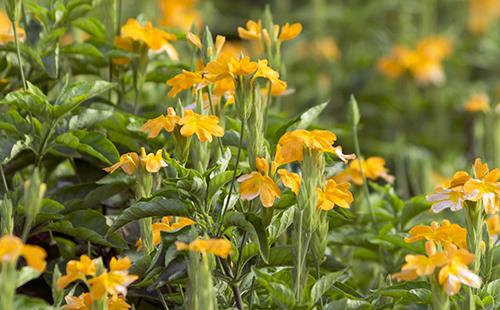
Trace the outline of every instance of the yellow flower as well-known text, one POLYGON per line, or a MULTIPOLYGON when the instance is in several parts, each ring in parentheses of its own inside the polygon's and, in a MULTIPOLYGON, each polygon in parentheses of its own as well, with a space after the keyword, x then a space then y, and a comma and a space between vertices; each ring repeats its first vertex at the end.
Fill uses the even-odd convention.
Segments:
POLYGON ((212 136, 218 137, 222 137, 224 135, 224 131, 222 127, 218 125, 219 121, 218 117, 214 115, 201 115, 196 113, 191 110, 186 110, 184 116, 180 119, 178 123, 182 126, 180 132, 182 136, 189 137, 195 133, 200 142, 212 141, 213 137, 212 136))
POLYGON ((99 299, 108 294, 115 296, 119 295, 126 296, 127 292, 127 287, 133 282, 138 279, 138 276, 128 274, 128 270, 131 265, 131 260, 127 257, 120 259, 113 257, 110 263, 110 271, 105 271, 100 275, 89 280, 89 284, 91 285, 90 292, 92 299, 99 299))
POLYGON ((393 47, 391 51, 390 55, 384 57, 379 60, 377 64, 378 71, 386 76, 391 79, 395 79, 399 77, 404 73, 407 68, 409 62, 410 62, 414 55, 410 50, 403 46, 397 46, 393 47))
POLYGON ((175 111, 172 107, 168 107, 167 111, 167 115, 161 115, 158 117, 147 121, 140 129, 142 131, 148 134, 148 138, 153 138, 157 137, 162 129, 164 129, 168 132, 172 132, 174 129, 180 118, 176 115, 175 111))
MULTIPOLYGON (((196 222, 188 218, 182 217, 176 217, 176 221, 172 222, 173 216, 164 216, 160 222, 152 224, 153 245, 156 246, 161 243, 161 232, 167 232, 176 231, 185 227, 196 224, 196 222)), ((142 249, 142 241, 143 240, 139 239, 136 244, 138 252, 142 249)))
POLYGON ((151 153, 147 154, 143 146, 141 149, 141 161, 143 164, 146 170, 147 171, 151 173, 155 173, 159 171, 162 167, 166 167, 167 165, 163 158, 162 154, 162 150, 157 150, 156 154, 151 153))
MULTIPOLYGON (((15 39, 12 24, 10 20, 5 12, 0 10, 0 44, 5 44, 9 42, 13 42, 15 39)), ((16 24, 17 28, 18 39, 22 42, 25 40, 26 35, 24 29, 20 27, 16 24)))
POLYGON ((251 74, 255 72, 259 68, 259 64, 250 60, 249 56, 245 56, 239 59, 232 57, 230 58, 228 64, 229 73, 234 77, 235 76, 243 76, 251 74))
POLYGON ((194 23, 198 30, 202 25, 201 17, 199 13, 196 8, 196 4, 198 3, 198 0, 158 0, 160 8, 161 17, 158 24, 165 26, 173 28, 178 28, 185 32, 189 31, 194 23))
POLYGON ((79 261, 75 260, 69 261, 66 266, 66 275, 60 277, 57 282, 57 286, 59 289, 63 289, 69 284, 77 280, 85 280, 87 276, 94 276, 96 272, 96 262, 92 260, 86 255, 82 255, 79 261))
POLYGON ((256 158, 256 166, 258 171, 254 171, 249 174, 243 175, 238 178, 238 182, 240 182, 240 199, 245 200, 252 200, 259 196, 261 202, 264 207, 272 207, 276 198, 280 198, 280 191, 278 187, 271 177, 269 177, 269 166, 267 161, 263 158, 256 158))
POLYGON ((287 87, 287 83, 279 79, 279 73, 268 66, 268 61, 266 60, 259 60, 258 62, 258 66, 257 70, 254 75, 253 79, 260 77, 262 77, 268 79, 271 83, 272 87, 272 91, 276 93, 280 93, 285 91, 287 87))
POLYGON ((169 97, 174 97, 180 92, 184 90, 191 89, 191 88, 198 89, 203 87, 207 84, 201 73, 197 72, 191 72, 184 69, 182 72, 167 81, 167 85, 172 87, 168 94, 169 97))
POLYGON ((438 276, 439 282, 443 287, 443 288, 448 295, 455 295, 460 289, 462 284, 475 288, 480 288, 482 282, 480 277, 469 270, 467 266, 474 261, 475 257, 474 255, 463 249, 458 249, 452 245, 446 248, 445 252, 447 259, 447 263, 440 271, 438 276))
POLYGON ((208 254, 213 254, 225 259, 231 254, 231 242, 225 239, 197 239, 188 244, 183 242, 176 241, 176 247, 178 251, 184 250, 188 250, 201 253, 205 255, 208 254))
POLYGON ((281 165, 296 161, 301 161, 303 158, 304 147, 310 150, 313 150, 319 152, 335 152, 333 145, 336 139, 336 135, 330 131, 320 130, 314 130, 310 131, 301 129, 299 130, 289 131, 282 136, 278 142, 276 151, 275 160, 278 165, 281 165))
POLYGON ((36 270, 42 273, 45 269, 46 265, 45 259, 47 255, 44 249, 38 246, 28 245, 23 243, 18 237, 11 235, 5 235, 0 238, 0 264, 5 263, 11 263, 15 264, 20 256, 24 257, 27 263, 27 265, 36 270))
POLYGON ((61 308, 64 310, 90 310, 92 309, 93 301, 89 293, 84 293, 79 296, 65 296, 66 305, 65 305, 61 308))
POLYGON ((191 32, 188 32, 186 36, 186 39, 192 44, 199 49, 203 48, 202 47, 201 38, 200 40, 199 36, 191 32))
POLYGON ((385 160, 381 157, 374 156, 376 157, 370 157, 366 159, 355 159, 351 161, 345 171, 334 177, 335 181, 351 181, 357 185, 363 185, 363 180, 360 168, 360 164, 361 162, 361 167, 366 178, 372 180, 376 180, 380 178, 384 179, 386 182, 391 183, 394 181, 394 177, 388 174, 388 170, 385 166, 385 160))
POLYGON ((487 214, 496 214, 500 209, 500 182, 498 181, 500 178, 500 169, 496 168, 490 171, 486 163, 483 164, 479 158, 476 158, 474 165, 474 171, 475 177, 468 180, 463 187, 465 191, 471 195, 475 196, 474 200, 481 200, 487 214))
POLYGON ((119 160, 120 161, 109 167, 104 168, 103 170, 109 173, 113 173, 115 171, 120 168, 126 173, 129 175, 133 174, 137 168, 139 163, 139 159, 138 154, 134 152, 132 152, 121 155, 119 160))
POLYGON ((301 178, 298 174, 290 172, 289 172, 285 169, 279 169, 277 172, 283 184, 290 189, 296 195, 298 195, 299 190, 301 182, 301 178))
POLYGON ((469 97, 466 103, 465 102, 465 107, 466 111, 473 113, 476 112, 486 112, 490 111, 489 97, 486 94, 482 93, 478 93, 480 94, 475 94, 469 97))
POLYGON ((495 214, 486 219, 486 223, 488 228, 488 232, 491 240, 492 242, 490 243, 494 244, 498 239, 500 234, 500 216, 499 214, 495 214))
POLYGON ((469 12, 468 27, 471 32, 477 35, 484 33, 492 23, 492 22, 500 16, 500 0, 469 0, 469 12))
POLYGON ((440 245, 446 246, 450 244, 454 244, 460 248, 467 249, 467 244, 466 240, 467 234, 467 230, 458 225, 450 223, 448 220, 443 220, 441 226, 438 222, 433 221, 430 226, 422 225, 417 225, 412 228, 409 232, 411 236, 404 239, 405 242, 410 243, 418 241, 423 240, 434 242, 440 245))
POLYGON ((345 183, 337 184, 334 180, 330 179, 326 183, 324 189, 317 188, 318 198, 317 204, 317 208, 327 211, 332 209, 336 205, 343 208, 349 208, 349 204, 353 202, 353 194, 349 191, 350 183, 345 183))
MULTIPOLYGON (((84 293, 79 296, 65 296, 66 305, 61 308, 64 310, 91 310, 93 305, 93 300, 89 293, 84 293)), ((119 296, 113 296, 107 300, 107 310, 127 310, 132 307, 125 301, 123 297, 119 296)))
POLYGON ((171 47, 169 41, 174 41, 178 38, 174 34, 168 33, 161 30, 152 26, 151 22, 147 22, 143 27, 136 19, 128 19, 127 23, 121 27, 121 36, 124 38, 128 38, 136 41, 145 43, 151 50, 155 51, 159 51, 163 49, 171 47))
POLYGON ((240 27, 237 28, 238 32, 240 38, 246 40, 259 40, 261 39, 262 29, 262 24, 260 20, 257 22, 250 20, 246 22, 246 28, 240 27))
POLYGON ((302 29, 302 25, 299 23, 294 23, 290 25, 291 24, 287 23, 286 24, 282 26, 279 34, 278 41, 282 42, 284 41, 291 40, 295 38, 301 33, 302 29))
POLYGON ((454 244, 450 244, 445 247, 444 252, 436 252, 435 244, 429 241, 426 245, 426 255, 407 255, 405 258, 406 263, 402 266, 402 271, 391 276, 395 279, 401 281, 415 280, 419 277, 433 274, 436 268, 441 268, 438 275, 438 279, 443 288, 448 295, 455 295, 460 289, 462 283, 475 288, 479 288, 481 284, 481 280, 479 276, 470 271, 467 266, 474 261, 475 256, 464 249, 458 249, 454 244))
POLYGON ((122 296, 117 296, 115 295, 108 299, 107 303, 108 309, 109 310, 129 310, 131 307, 132 306, 128 304, 122 296))

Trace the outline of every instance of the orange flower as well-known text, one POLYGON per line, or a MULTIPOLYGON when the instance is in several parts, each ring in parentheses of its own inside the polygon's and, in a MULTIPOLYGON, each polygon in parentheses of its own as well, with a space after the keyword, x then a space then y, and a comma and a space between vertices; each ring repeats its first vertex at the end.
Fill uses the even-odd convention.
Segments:
POLYGON ((127 292, 127 287, 133 282, 138 279, 138 276, 128 274, 128 270, 131 265, 131 260, 127 257, 120 259, 113 257, 110 263, 110 271, 104 271, 102 274, 88 281, 91 286, 90 293, 93 300, 99 299, 108 294, 115 296, 119 295, 126 296, 127 292))
POLYGON ((319 152, 335 152, 333 145, 336 139, 336 135, 330 131, 320 130, 314 130, 310 131, 301 129, 288 132, 283 135, 278 142, 276 151, 275 160, 278 165, 281 165, 296 161, 301 161, 303 158, 304 147, 310 150, 313 150, 319 152))
POLYGON ((493 244, 497 241, 500 234, 500 216, 499 214, 495 214, 486 219, 486 223, 488 228, 488 232, 491 240, 492 245, 493 244))
POLYGON ((494 20, 500 17, 500 0, 469 0, 469 12, 468 27, 470 31, 474 34, 478 35, 483 34, 487 30, 494 20))
POLYGON ((38 246, 28 245, 23 243, 18 237, 11 235, 5 235, 0 238, 0 264, 5 263, 11 263, 15 264, 20 256, 24 257, 28 265, 39 272, 44 272, 46 265, 45 259, 47 255, 44 249, 38 246))
POLYGON ((249 174, 243 175, 238 178, 238 182, 240 182, 240 199, 245 200, 252 200, 259 196, 261 202, 264 207, 272 207, 276 198, 280 198, 280 191, 277 185, 268 174, 269 168, 268 162, 263 158, 256 158, 256 166, 258 171, 254 171, 249 174))
POLYGON ((287 23, 286 24, 282 26, 279 34, 278 41, 281 42, 294 39, 295 38, 301 33, 302 29, 302 25, 299 23, 294 23, 290 25, 291 24, 287 23))
POLYGON ((301 182, 301 178, 298 174, 290 172, 289 172, 285 169, 279 169, 277 172, 280 177, 281 180, 286 187, 290 188, 292 192, 296 195, 298 195, 299 190, 301 182))
POLYGON ((237 28, 238 32, 240 38, 246 40, 260 40, 261 38, 262 28, 262 24, 260 20, 257 22, 250 20, 246 22, 246 28, 240 27, 237 28))
POLYGON ((189 31, 194 23, 198 30, 202 25, 201 17, 199 13, 196 9, 197 0, 158 0, 160 8, 161 17, 158 24, 172 28, 178 28, 185 32, 189 31))
POLYGON ((167 81, 167 85, 172 87, 168 94, 169 97, 174 97, 181 91, 193 88, 196 89, 204 87, 207 84, 201 73, 197 72, 191 72, 184 69, 182 72, 167 81))
POLYGON ((201 253, 205 255, 208 254, 213 254, 225 259, 231 254, 231 242, 225 239, 197 239, 188 244, 183 242, 176 241, 176 247, 178 251, 184 250, 188 250, 201 253))
POLYGON ((85 280, 87 276, 94 276, 96 272, 96 261, 92 260, 86 255, 82 255, 79 261, 75 260, 69 261, 66 266, 66 275, 60 277, 57 281, 57 286, 59 289, 63 289, 69 284, 77 280, 85 280))
POLYGON ((176 115, 175 111, 172 107, 168 107, 167 111, 167 115, 161 115, 158 117, 147 121, 140 129, 142 131, 148 134, 148 138, 153 138, 157 137, 162 129, 164 129, 168 132, 172 132, 174 129, 180 118, 176 115))
POLYGON ((440 270, 438 277, 439 282, 443 287, 443 288, 448 295, 455 295, 460 289, 462 284, 475 288, 480 288, 482 282, 480 277, 468 269, 467 265, 471 264, 475 260, 475 256, 463 249, 458 249, 454 246, 450 246, 445 249, 445 253, 447 258, 447 265, 440 270))
POLYGON ((273 91, 278 94, 283 92, 285 91, 287 87, 287 83, 279 79, 279 73, 268 66, 268 61, 266 60, 259 60, 258 63, 258 68, 254 75, 253 79, 260 77, 262 77, 268 79, 271 83, 272 87, 272 91, 273 91))
POLYGON ((195 34, 191 32, 188 32, 186 36, 186 39, 192 44, 199 49, 202 49, 202 45, 201 40, 198 35, 195 34))
POLYGON ((317 208, 327 211, 332 209, 336 205, 343 208, 349 208, 349 204, 353 202, 353 194, 349 191, 350 183, 345 183, 337 184, 334 180, 330 179, 326 182, 324 190, 320 188, 317 188, 318 198, 317 204, 317 208))
MULTIPOLYGON (((12 24, 10 20, 5 12, 0 10, 0 44, 5 44, 9 42, 13 42, 15 39, 12 24)), ((18 39, 22 42, 23 42, 26 36, 24 29, 20 27, 16 24, 17 28, 18 39)))
POLYGON ((152 26, 151 22, 147 22, 143 27, 136 19, 128 19, 127 23, 121 27, 121 37, 125 38, 129 38, 135 41, 142 42, 146 44, 150 49, 154 51, 158 51, 170 45, 168 41, 174 41, 178 38, 174 34, 168 33, 161 30, 152 26))
POLYGON ((161 149, 156 152, 156 154, 151 153, 147 154, 143 146, 141 149, 141 161, 143 164, 146 170, 147 171, 151 173, 155 173, 159 171, 162 167, 166 167, 167 165, 165 161, 163 160, 162 151, 161 149))
MULTIPOLYGON (((173 216, 164 216, 160 222, 152 224, 153 245, 156 246, 161 243, 161 232, 167 232, 176 231, 185 227, 196 224, 196 222, 188 218, 182 217, 176 217, 176 222, 172 222, 173 216)), ((138 252, 142 249, 142 241, 143 240, 139 239, 136 244, 138 252)))
POLYGON ((66 305, 65 305, 61 308, 64 310, 90 310, 92 309, 93 301, 89 293, 84 293, 79 296, 65 296, 66 305))
POLYGON ((469 97, 466 103, 465 102, 465 107, 466 111, 473 113, 476 112, 486 112, 490 111, 489 97, 484 93, 478 93, 480 94, 475 94, 469 97))
POLYGON ((139 160, 138 154, 134 152, 130 152, 120 156, 119 162, 115 163, 115 164, 109 167, 104 168, 103 170, 109 173, 113 173, 115 171, 120 168, 126 173, 131 176, 134 173, 138 166, 139 160))
POLYGON ((392 275, 393 279, 409 281, 414 280, 422 276, 428 276, 434 273, 436 268, 441 268, 438 275, 438 279, 444 290, 449 295, 455 295, 460 289, 462 283, 474 288, 479 288, 482 282, 479 276, 470 271, 467 266, 474 261, 475 256, 464 249, 458 249, 454 244, 450 244, 445 247, 444 252, 437 252, 434 243, 430 242, 426 243, 426 255, 408 255, 405 257, 406 263, 402 268, 401 272, 392 275))
POLYGON ((388 174, 388 170, 385 166, 385 160, 381 157, 370 157, 367 159, 355 159, 349 163, 348 167, 345 171, 334 177, 335 180, 340 182, 345 181, 351 181, 357 185, 363 185, 363 180, 360 168, 360 163, 366 178, 372 180, 376 180, 379 178, 383 178, 386 182, 391 183, 394 181, 394 177, 388 174))
POLYGON ((483 164, 479 158, 476 158, 474 165, 474 171, 475 177, 468 180, 463 187, 466 192, 476 197, 472 200, 481 200, 487 214, 496 214, 500 209, 500 169, 496 168, 490 171, 486 163, 483 164))
POLYGON ((212 141, 213 137, 212 136, 218 137, 222 137, 224 135, 224 131, 222 127, 218 125, 219 121, 219 117, 212 115, 201 115, 196 113, 191 110, 186 110, 184 116, 180 119, 178 123, 182 126, 180 132, 182 136, 189 137, 195 133, 200 142, 212 141))
POLYGON ((430 226, 421 225, 417 225, 412 228, 409 232, 411 236, 404 239, 407 243, 417 242, 415 241, 424 240, 434 242, 440 245, 447 246, 450 244, 454 244, 460 248, 467 249, 467 244, 466 240, 467 236, 467 230, 458 225, 450 223, 448 220, 443 220, 441 226, 438 222, 433 221, 430 226))

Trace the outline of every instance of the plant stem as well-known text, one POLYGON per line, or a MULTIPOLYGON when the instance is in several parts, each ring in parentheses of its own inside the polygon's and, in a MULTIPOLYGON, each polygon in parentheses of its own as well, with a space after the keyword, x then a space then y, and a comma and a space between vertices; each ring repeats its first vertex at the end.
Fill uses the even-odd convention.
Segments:
POLYGON ((160 289, 156 289, 156 291, 159 297, 163 307, 165 310, 169 310, 169 308, 162 293, 161 293, 160 289))
MULTIPOLYGON (((232 289, 236 306, 238 310, 243 310, 243 305, 241 297, 241 293, 238 284, 235 283, 231 283, 230 285, 232 289)), ((224 273, 228 276, 234 279, 235 278, 226 260, 220 259, 220 262, 223 268, 224 273)))
POLYGON ((353 123, 352 130, 353 136, 353 140, 356 156, 358 159, 360 173, 362 177, 363 181, 363 191, 366 199, 370 214, 372 222, 376 231, 378 232, 378 223, 372 206, 370 200, 370 196, 366 178, 362 165, 362 157, 359 144, 357 125, 353 123))
POLYGON ((245 122, 242 118, 241 121, 240 136, 235 165, 232 178, 230 185, 230 189, 224 205, 222 210, 221 210, 219 227, 218 227, 216 235, 219 235, 220 232, 222 227, 222 221, 224 217, 224 215, 227 210, 234 187, 235 182, 236 180, 237 172, 240 160, 244 134, 245 126, 245 122))
POLYGON ((16 52, 19 65, 19 68, 22 81, 24 90, 27 90, 27 84, 24 73, 23 66, 22 57, 21 57, 19 40, 18 36, 17 29, 16 21, 12 21, 12 25, 13 29, 15 44, 16 52))
POLYGON ((8 185, 5 174, 3 167, 3 166, 4 165, 0 164, 0 173, 3 185, 5 192, 5 194, 7 194, 9 190, 8 187, 8 185))

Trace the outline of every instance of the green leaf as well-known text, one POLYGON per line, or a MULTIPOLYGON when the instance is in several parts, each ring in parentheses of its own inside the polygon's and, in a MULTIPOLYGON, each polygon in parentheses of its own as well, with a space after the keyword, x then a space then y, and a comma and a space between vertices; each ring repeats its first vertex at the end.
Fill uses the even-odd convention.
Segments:
POLYGON ((42 93, 40 89, 28 82, 28 91, 20 90, 8 93, 2 101, 3 104, 9 104, 17 107, 25 111, 28 111, 35 115, 40 116, 46 116, 51 109, 49 101, 46 95, 42 93))
POLYGON ((346 299, 342 299, 338 300, 335 300, 325 306, 325 310, 350 310, 371 309, 370 305, 371 304, 366 301, 362 300, 346 299))
POLYGON ((103 59, 104 55, 93 45, 88 43, 75 43, 68 45, 61 48, 61 54, 66 55, 81 55, 103 59))
POLYGON ((208 193, 208 200, 210 203, 210 205, 214 205, 215 201, 220 194, 221 190, 224 186, 226 184, 232 180, 232 177, 234 172, 232 171, 225 171, 216 175, 211 179, 209 180, 208 193))
POLYGON ((293 220, 295 209, 294 207, 290 207, 284 211, 280 214, 275 216, 271 222, 271 224, 268 228, 269 234, 269 238, 271 243, 278 239, 286 230, 293 222, 293 220))
POLYGON ((56 118, 60 117, 69 112, 75 108, 84 101, 101 94, 107 91, 115 86, 115 84, 100 80, 96 81, 79 81, 68 86, 63 88, 60 94, 56 100, 56 103, 53 108, 52 116, 56 118))
POLYGON ((356 127, 359 125, 360 119, 360 113, 358 105, 354 95, 351 95, 350 98, 350 117, 352 126, 356 127))
POLYGON ((73 132, 63 133, 56 138, 56 143, 60 144, 75 150, 82 154, 88 155, 98 159, 107 164, 110 165, 117 161, 119 157, 119 153, 113 143, 107 139, 104 135, 98 132, 75 131, 73 132))
POLYGON ((39 277, 41 273, 38 271, 28 266, 26 266, 21 268, 21 269, 18 273, 16 281, 16 287, 18 288, 23 285, 32 280, 39 277))
POLYGON ((117 234, 109 231, 109 227, 106 223, 106 218, 98 211, 89 209, 85 210, 78 210, 68 214, 63 221, 49 224, 42 228, 40 231, 55 231, 74 237, 79 238, 97 244, 109 247, 114 247, 124 249, 128 249, 127 243, 117 234))
POLYGON ((311 289, 311 299, 313 303, 315 303, 319 301, 319 300, 333 285, 344 273, 344 271, 340 271, 338 272, 330 273, 320 278, 320 279, 315 282, 311 289))
POLYGON ((86 32, 95 38, 101 41, 106 41, 106 30, 104 26, 99 19, 98 19, 94 17, 90 17, 86 16, 87 17, 82 17, 77 19, 72 22, 72 25, 86 32))
POLYGON ((320 104, 312 107, 300 115, 299 120, 295 127, 297 129, 306 129, 312 124, 325 108, 328 105, 329 101, 320 104))
POLYGON ((49 305, 43 300, 38 298, 30 297, 21 294, 17 294, 15 297, 14 302, 14 309, 20 309, 41 310, 54 310, 57 309, 49 305))
POLYGON ((234 226, 239 228, 248 233, 252 241, 259 245, 259 249, 261 256, 266 263, 268 259, 269 250, 264 226, 261 221, 258 217, 252 214, 243 214, 239 212, 234 211, 230 211, 224 216, 223 223, 226 229, 234 226))
POLYGON ((399 220, 402 228, 406 230, 408 229, 407 224, 413 219, 420 214, 427 211, 431 209, 431 203, 426 200, 425 196, 416 196, 405 202, 402 212, 402 214, 399 220))
POLYGON ((133 204, 122 213, 114 222, 108 232, 113 232, 125 225, 135 220, 138 220, 143 218, 161 216, 174 216, 189 217, 192 213, 188 205, 177 199, 169 199, 162 197, 156 197, 148 201, 140 201, 133 204))

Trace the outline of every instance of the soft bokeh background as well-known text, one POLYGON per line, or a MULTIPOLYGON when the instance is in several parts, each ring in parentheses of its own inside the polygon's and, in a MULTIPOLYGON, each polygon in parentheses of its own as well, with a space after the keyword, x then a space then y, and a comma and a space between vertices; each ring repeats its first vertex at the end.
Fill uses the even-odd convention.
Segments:
POLYGON ((194 18, 201 24, 209 26, 213 33, 225 35, 235 48, 254 56, 259 54, 252 42, 238 40, 237 26, 244 26, 248 18, 260 19, 267 4, 271 8, 275 22, 282 24, 286 22, 300 22, 305 27, 299 38, 286 43, 283 58, 288 71, 282 73, 293 93, 278 100, 272 112, 292 117, 321 102, 330 101, 328 107, 322 114, 318 125, 334 130, 339 136, 339 142, 352 152, 348 111, 348 102, 351 94, 356 95, 362 114, 361 143, 362 151, 368 156, 379 155, 385 157, 392 171, 396 175, 398 192, 406 197, 427 192, 456 169, 467 167, 474 157, 479 156, 498 167, 500 160, 500 128, 495 110, 500 90, 500 85, 497 77, 500 70, 500 30, 497 20, 500 14, 500 0, 423 0, 419 1, 385 0, 370 1, 360 0, 329 1, 325 0, 299 1, 287 0, 265 1, 220 1, 215 0, 181 1, 160 0, 139 2, 123 1, 123 19, 136 16, 168 26, 168 20, 178 23, 179 16, 187 26, 194 18), (400 45, 412 50, 424 38, 441 36, 450 42, 452 52, 441 62, 444 79, 439 83, 420 84, 407 73, 396 79, 390 79, 377 70, 377 63, 381 58, 390 54, 393 47, 400 45), (477 112, 466 111, 465 106, 470 97, 478 94, 486 95, 489 101, 477 112), (162 3, 171 8, 174 1, 181 9, 176 12, 161 10, 162 3))

